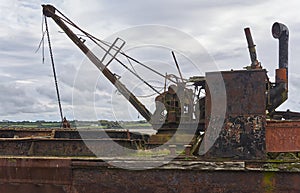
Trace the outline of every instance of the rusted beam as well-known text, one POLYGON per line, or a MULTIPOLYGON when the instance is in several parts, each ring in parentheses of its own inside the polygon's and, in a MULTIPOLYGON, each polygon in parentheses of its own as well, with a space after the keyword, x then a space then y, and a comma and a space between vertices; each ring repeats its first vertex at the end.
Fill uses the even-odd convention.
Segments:
POLYGON ((81 139, 83 135, 85 139, 99 139, 106 138, 109 136, 110 138, 121 139, 143 139, 147 140, 150 136, 147 134, 134 133, 129 131, 120 129, 121 130, 115 129, 96 129, 92 130, 88 129, 84 130, 84 129, 79 130, 73 129, 55 129, 41 128, 43 129, 35 128, 1 128, 0 131, 0 139, 3 138, 13 138, 36 137, 45 137, 45 138, 53 136, 53 138, 77 139, 81 139))

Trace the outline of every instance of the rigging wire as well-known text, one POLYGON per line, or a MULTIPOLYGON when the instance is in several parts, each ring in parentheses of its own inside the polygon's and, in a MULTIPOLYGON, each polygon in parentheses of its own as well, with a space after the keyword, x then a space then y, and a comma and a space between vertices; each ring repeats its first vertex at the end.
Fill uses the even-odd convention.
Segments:
POLYGON ((138 74, 131 62, 126 56, 126 58, 127 60, 130 65, 135 73, 138 74))
POLYGON ((44 52, 44 39, 46 32, 47 31, 43 31, 42 33, 42 37, 35 52, 36 54, 40 49, 42 46, 42 62, 43 64, 45 59, 44 52))
MULTIPOLYGON (((148 98, 156 95, 156 93, 151 93, 153 94, 145 95, 136 95, 136 97, 143 98, 148 98)), ((163 88, 162 88, 158 91, 161 92, 165 89, 163 88)))
MULTIPOLYGON (((120 51, 120 54, 124 56, 128 61, 128 62, 131 66, 132 70, 129 68, 121 61, 117 58, 114 57, 115 60, 131 73, 134 75, 154 91, 159 94, 161 94, 160 91, 156 90, 154 86, 151 85, 139 76, 137 72, 133 66, 130 60, 131 60, 145 68, 162 77, 176 84, 178 83, 178 77, 174 75, 172 76, 174 77, 166 76, 151 68, 147 66, 141 62, 124 53, 123 51, 120 51), (171 79, 173 78, 177 79, 175 80, 171 79)), ((99 39, 85 31, 79 27, 61 12, 59 10, 55 10, 62 16, 56 15, 58 17, 62 20, 75 28, 85 35, 88 38, 103 50, 107 52, 107 48, 106 50, 102 45, 98 44, 101 43, 106 46, 108 47, 112 47, 112 49, 116 51, 120 49, 116 46, 111 46, 112 44, 108 42, 99 39)), ((112 53, 108 53, 109 55, 113 57, 112 53)), ((81 36, 83 35, 78 35, 81 36)))
POLYGON ((57 79, 55 67, 54 63, 54 59, 52 50, 50 38, 48 26, 47 21, 46 15, 44 18, 45 18, 45 24, 46 30, 45 30, 47 35, 49 47, 50 58, 51 58, 52 67, 54 78, 55 85, 56 89, 57 97, 59 108, 61 120, 63 123, 63 113, 61 103, 59 91, 57 79))
POLYGON ((174 51, 171 52, 175 63, 178 71, 181 79, 183 83, 183 80, 184 82, 182 74, 177 61, 174 51))
MULTIPOLYGON (((64 18, 57 16, 62 20, 69 24, 80 31, 88 37, 88 38, 102 49, 105 51, 107 51, 106 49, 97 42, 98 41, 104 44, 104 45, 109 46, 109 44, 93 36, 87 32, 83 30, 80 28, 68 18, 62 13, 58 10, 57 10, 64 18)), ((136 73, 135 73, 130 69, 122 62, 117 58, 113 58, 118 62, 125 68, 130 72, 133 74, 144 83, 157 93, 160 94, 154 87, 144 80, 136 73)), ((111 56, 112 56, 109 52, 108 54, 111 56)), ((116 48, 114 48, 112 49, 116 50, 116 48)))
POLYGON ((44 18, 42 18, 42 28, 41 26, 42 33, 42 37, 36 50, 35 53, 37 53, 40 49, 42 46, 42 63, 44 64, 45 59, 44 44, 44 39, 46 32, 45 30, 44 32, 44 18))
MULTIPOLYGON (((67 17, 61 12, 59 10, 55 10, 63 17, 58 16, 59 18, 72 26, 80 31, 84 34, 92 41, 102 49, 105 51, 107 51, 106 49, 97 42, 98 41, 106 46, 110 47, 111 45, 111 44, 99 39, 85 31, 80 28, 67 17)), ((168 79, 168 77, 167 77, 155 70, 147 66, 141 62, 135 59, 121 51, 120 54, 142 66, 147 69, 160 76, 168 79)), ((169 79, 171 82, 176 83, 178 83, 177 82, 171 79, 169 79)), ((121 65, 122 63, 122 62, 116 58, 115 58, 121 65)), ((117 50, 118 48, 113 47, 112 49, 117 50)), ((109 55, 111 55, 110 52, 109 55)))

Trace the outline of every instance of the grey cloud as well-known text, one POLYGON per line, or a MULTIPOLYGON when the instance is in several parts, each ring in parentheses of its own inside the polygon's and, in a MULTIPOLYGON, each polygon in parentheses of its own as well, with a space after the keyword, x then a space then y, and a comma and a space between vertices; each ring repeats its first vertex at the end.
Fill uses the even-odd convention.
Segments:
MULTIPOLYGON (((277 14, 282 5, 288 11, 288 4, 280 1, 240 1, 236 0, 222 1, 198 1, 194 0, 190 1, 105 1, 88 0, 83 2, 79 0, 65 1, 55 0, 50 2, 86 30, 94 32, 100 37, 113 37, 117 35, 126 38, 129 54, 161 72, 178 74, 169 49, 177 49, 177 56, 181 69, 187 77, 194 75, 195 70, 191 70, 190 63, 200 65, 196 75, 203 75, 205 71, 214 70, 219 67, 224 70, 232 69, 240 69, 244 66, 249 64, 249 58, 242 27, 248 26, 253 27, 253 34, 257 49, 259 58, 272 76, 277 65, 277 44, 270 35, 270 25, 276 20, 288 21, 290 26, 291 41, 290 78, 290 98, 282 108, 293 106, 296 110, 300 110, 296 92, 300 89, 298 85, 298 76, 300 69, 297 65, 300 59, 298 55, 299 29, 296 14, 291 11, 283 16, 277 14), (153 33, 146 29, 138 33, 128 30, 118 30, 144 24, 161 24, 188 33, 205 49, 207 53, 195 49, 186 41, 177 41, 176 36, 172 37, 166 35, 164 30, 153 33), (172 48, 163 50, 150 43, 158 41, 173 41, 172 48), (131 47, 145 38, 150 42, 144 47, 131 47), (189 51, 181 54, 180 49, 189 51)), ((52 71, 46 41, 45 48, 46 63, 41 65, 41 52, 33 54, 41 37, 41 13, 40 1, 7 1, 0 5, 0 22, 1 26, 0 33, 0 77, 1 116, 14 119, 57 119, 58 112, 52 71)), ((136 111, 121 100, 113 99, 113 108, 111 104, 115 89, 103 76, 93 64, 85 60, 84 56, 68 38, 66 34, 58 33, 59 28, 52 21, 48 20, 58 79, 63 105, 67 115, 71 117, 74 109, 80 112, 80 117, 85 118, 87 114, 96 110, 101 118, 105 119, 124 118, 128 119, 128 115, 136 119, 136 111), (114 115, 115 107, 126 110, 114 115), (76 106, 72 108, 73 98, 76 106)), ((151 93, 142 83, 116 64, 112 63, 109 67, 115 72, 122 76, 121 80, 137 95, 143 95, 151 93)), ((139 67, 135 66, 139 74, 148 81, 157 80, 162 83, 163 80, 139 67)), ((154 103, 151 98, 142 101, 149 107, 154 103)), ((296 5, 297 1, 292 1, 290 5, 296 5)))
MULTIPOLYGON (((20 85, 10 84, 5 84, 7 85, 0 84, 0 100, 1 106, 0 104, 1 110, 0 110, 2 118, 3 117, 10 116, 10 115, 22 113, 42 113, 51 112, 53 108, 47 106, 46 104, 41 103, 38 97, 34 97, 32 95, 34 91, 35 90, 29 90, 25 88, 20 85)), ((17 120, 20 117, 16 117, 17 120)))

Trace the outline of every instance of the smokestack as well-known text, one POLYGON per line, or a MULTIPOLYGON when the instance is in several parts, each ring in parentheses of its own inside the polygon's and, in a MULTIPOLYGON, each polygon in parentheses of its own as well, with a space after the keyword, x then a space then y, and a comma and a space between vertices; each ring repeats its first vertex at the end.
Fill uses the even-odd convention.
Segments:
POLYGON ((288 83, 288 48, 289 32, 288 28, 283 24, 276 22, 275 22, 272 27, 272 34, 274 38, 279 39, 279 69, 276 70, 276 84, 281 83, 288 83))
POLYGON ((272 27, 272 34, 274 38, 279 39, 279 67, 276 71, 276 80, 275 85, 274 87, 270 89, 270 99, 268 109, 269 113, 273 113, 277 107, 279 107, 283 102, 287 100, 288 96, 288 47, 289 31, 287 27, 283 24, 276 22, 275 22, 272 27))

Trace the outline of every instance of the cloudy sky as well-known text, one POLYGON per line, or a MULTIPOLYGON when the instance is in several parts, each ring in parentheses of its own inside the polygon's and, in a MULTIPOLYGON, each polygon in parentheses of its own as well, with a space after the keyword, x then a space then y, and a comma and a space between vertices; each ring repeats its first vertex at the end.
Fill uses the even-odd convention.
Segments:
MULTIPOLYGON (((56 0, 50 1, 30 0, 26 1, 16 0, 0 0, 0 120, 60 120, 53 77, 47 43, 45 41, 45 63, 42 62, 42 49, 35 53, 42 36, 42 11, 41 4, 52 4, 80 27, 100 38, 109 41, 113 41, 115 37, 120 37, 126 41, 127 51, 139 60, 164 73, 177 73, 174 68, 168 67, 172 61, 170 50, 175 50, 178 54, 178 59, 185 77, 203 75, 206 70, 220 70, 241 69, 250 63, 243 27, 250 27, 256 45, 259 62, 268 70, 268 74, 274 81, 274 73, 278 63, 278 41, 271 36, 271 26, 276 21, 286 24, 290 31, 289 66, 289 100, 279 108, 283 110, 290 109, 294 111, 300 111, 300 104, 297 94, 300 90, 300 64, 300 23, 299 12, 300 2, 296 0, 285 1, 277 0, 254 1, 231 0, 224 1, 218 0, 195 0, 181 1, 177 0, 151 1, 140 1, 136 0, 118 1, 90 0, 83 1, 77 0, 56 0), (188 61, 194 64, 197 60, 196 56, 204 58, 197 71, 187 65, 188 61), (213 63, 214 68, 209 67, 208 61, 213 63)), ((124 119, 136 119, 140 117, 137 112, 129 108, 115 90, 86 59, 76 46, 61 31, 52 20, 48 19, 63 110, 68 119, 93 119, 94 115, 90 117, 90 112, 94 112, 97 119, 119 120, 124 119), (117 111, 125 108, 125 111, 117 111)), ((152 94, 138 80, 133 78, 114 64, 110 64, 112 70, 122 76, 121 80, 137 95, 152 94)), ((163 81, 154 75, 150 75, 136 65, 135 69, 146 79, 158 87, 163 85, 163 81)), ((149 109, 153 110, 152 98, 141 98, 149 109)))

